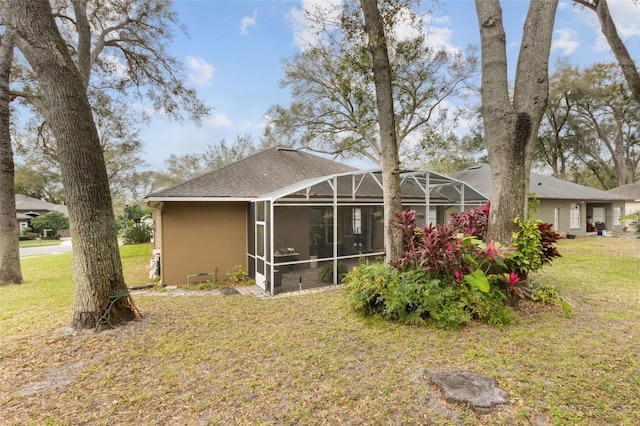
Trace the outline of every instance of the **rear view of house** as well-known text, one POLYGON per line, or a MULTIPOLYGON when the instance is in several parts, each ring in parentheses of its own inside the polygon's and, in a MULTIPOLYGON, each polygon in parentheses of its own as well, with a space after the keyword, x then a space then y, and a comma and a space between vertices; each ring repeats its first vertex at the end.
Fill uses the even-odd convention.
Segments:
MULTIPOLYGON (((225 280, 225 273, 237 265, 244 267, 261 288, 273 293, 284 275, 325 266, 333 266, 333 283, 338 282, 339 263, 384 256, 382 179, 380 170, 361 170, 302 151, 285 148, 271 148, 232 164, 170 188, 149 195, 145 201, 154 210, 155 247, 160 253, 162 283, 170 285, 188 284, 190 278, 202 274, 215 280, 225 280)), ((486 203, 487 198, 460 181, 429 172, 408 170, 400 172, 403 207, 417 211, 423 222, 444 223, 451 214, 486 203)))

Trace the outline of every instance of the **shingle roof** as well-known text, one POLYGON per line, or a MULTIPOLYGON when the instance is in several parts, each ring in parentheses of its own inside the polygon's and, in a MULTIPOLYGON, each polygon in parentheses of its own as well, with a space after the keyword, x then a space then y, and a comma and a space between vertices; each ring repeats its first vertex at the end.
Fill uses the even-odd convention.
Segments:
POLYGON ((628 184, 606 191, 620 196, 628 197, 633 200, 640 201, 640 183, 633 184, 628 184))
POLYGON ((59 209, 60 206, 40 199, 35 198, 20 194, 16 194, 15 197, 16 206, 16 210, 25 211, 34 211, 43 210, 50 211, 59 209))
MULTIPOLYGON (((627 197, 617 194, 599 190, 563 180, 550 176, 546 176, 531 171, 529 191, 536 193, 537 199, 553 199, 615 201, 629 199, 627 197)), ((492 193, 491 184, 491 170, 489 164, 479 164, 462 171, 453 174, 452 177, 465 182, 480 192, 490 197, 492 193)))
POLYGON ((260 152, 239 161, 166 189, 150 194, 146 198, 164 199, 190 197, 188 198, 255 198, 275 191, 306 179, 317 177, 358 170, 347 165, 305 152, 294 149, 275 147, 260 152))

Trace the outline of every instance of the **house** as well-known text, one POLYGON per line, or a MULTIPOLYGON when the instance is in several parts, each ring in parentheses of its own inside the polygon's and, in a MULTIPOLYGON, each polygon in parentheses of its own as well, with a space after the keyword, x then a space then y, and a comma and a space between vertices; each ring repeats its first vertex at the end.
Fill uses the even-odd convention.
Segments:
MULTIPOLYGON (((623 214, 625 216, 633 213, 640 212, 640 183, 633 184, 627 184, 617 188, 614 188, 608 191, 609 193, 628 198, 628 199, 625 203, 623 214)), ((625 226, 629 227, 630 223, 625 223, 625 226)))
MULTIPOLYGON (((215 280, 225 280, 225 273, 237 265, 243 266, 260 287, 273 293, 283 275, 333 265, 334 284, 337 280, 338 263, 384 255, 382 180, 380 170, 365 171, 299 150, 284 148, 270 148, 232 164, 164 190, 148 195, 145 200, 154 214, 154 245, 160 256, 161 282, 168 285, 185 285, 202 276, 215 280)), ((484 204, 487 198, 463 183, 438 174, 422 171, 402 171, 400 175, 404 207, 416 210, 424 221, 445 222, 450 214, 484 204)))
MULTIPOLYGON (((584 235, 600 232, 605 229, 611 231, 622 230, 623 225, 618 219, 623 215, 624 207, 627 197, 577 184, 553 177, 531 172, 530 177, 529 193, 535 193, 537 199, 540 203, 537 212, 531 212, 535 218, 552 224, 555 231, 576 235, 584 235)), ((466 183, 491 198, 491 172, 489 164, 479 164, 454 174, 451 176, 466 183)))
MULTIPOLYGON (((38 216, 54 211, 58 211, 64 214, 68 217, 68 206, 51 203, 44 200, 16 193, 15 198, 17 219, 21 233, 25 228, 30 227, 30 220, 38 216)), ((58 235, 69 237, 69 230, 61 230, 58 235)))

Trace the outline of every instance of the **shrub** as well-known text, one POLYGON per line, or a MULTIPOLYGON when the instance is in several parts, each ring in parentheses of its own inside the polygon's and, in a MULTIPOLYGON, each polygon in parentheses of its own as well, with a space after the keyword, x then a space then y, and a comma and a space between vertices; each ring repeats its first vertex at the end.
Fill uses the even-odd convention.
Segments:
POLYGON ((31 221, 31 226, 35 229, 46 230, 52 230, 54 237, 57 236, 57 232, 62 229, 67 229, 69 226, 69 221, 67 217, 63 213, 56 211, 52 211, 46 214, 33 218, 31 221))
POLYGON ((152 235, 152 227, 144 223, 140 223, 129 227, 123 230, 122 234, 123 242, 126 245, 141 244, 150 242, 152 235))
POLYGON ((487 232, 490 209, 490 202, 487 202, 486 204, 475 209, 459 213, 452 216, 449 220, 449 227, 455 231, 467 235, 476 237, 479 239, 484 240, 487 232))
POLYGON ((438 328, 454 329, 462 327, 473 320, 480 320, 495 326, 508 325, 515 320, 515 312, 507 303, 512 304, 519 298, 532 295, 526 278, 529 272, 537 270, 559 254, 553 245, 558 237, 548 224, 531 221, 518 222, 519 231, 514 236, 514 246, 506 249, 493 241, 486 243, 478 238, 475 219, 482 224, 488 216, 488 205, 469 214, 448 228, 443 225, 417 227, 414 211, 404 211, 396 216, 396 224, 403 231, 403 256, 391 262, 391 266, 365 264, 349 272, 344 278, 346 298, 353 309, 367 315, 377 314, 387 319, 409 324, 422 324, 429 320, 438 328), (460 232, 462 227, 470 233, 460 232))
POLYGON ((343 282, 348 304, 356 311, 366 315, 371 315, 376 313, 383 314, 385 309, 384 300, 388 298, 389 291, 395 287, 400 276, 399 271, 382 263, 375 263, 373 264, 365 263, 349 271, 344 277, 343 282))
POLYGON ((559 253, 554 245, 557 241, 559 236, 556 232, 552 230, 552 225, 538 221, 529 220, 523 221, 517 218, 513 221, 518 225, 518 230, 514 234, 514 239, 513 246, 515 250, 511 255, 507 257, 507 262, 510 268, 517 272, 522 279, 526 279, 530 272, 536 272, 541 269, 544 264, 551 262, 553 258, 560 257, 559 253))
POLYGON ((230 283, 235 286, 244 286, 253 285, 254 281, 249 277, 245 269, 242 265, 236 265, 230 270, 225 273, 230 283))

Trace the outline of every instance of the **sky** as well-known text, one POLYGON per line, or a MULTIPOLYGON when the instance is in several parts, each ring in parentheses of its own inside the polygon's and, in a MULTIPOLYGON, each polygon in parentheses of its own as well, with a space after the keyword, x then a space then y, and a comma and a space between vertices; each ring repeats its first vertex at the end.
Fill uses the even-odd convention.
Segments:
MULTIPOLYGON (((231 144, 238 135, 250 134, 255 144, 259 144, 265 126, 267 109, 274 104, 289 106, 291 99, 289 90, 279 86, 282 78, 282 60, 300 52, 309 38, 309 23, 302 18, 301 9, 319 1, 327 3, 341 0, 261 0, 257 1, 231 0, 174 0, 174 8, 189 35, 177 34, 168 51, 183 63, 189 83, 212 110, 200 128, 191 123, 182 124, 170 121, 158 114, 142 129, 141 136, 144 146, 144 157, 150 169, 162 170, 165 160, 172 154, 198 153, 223 140, 231 144)), ((557 58, 566 58, 570 63, 586 67, 594 63, 615 61, 601 32, 595 13, 573 5, 570 0, 560 0, 555 23, 550 63, 552 68, 557 58)), ((425 18, 424 26, 430 45, 449 50, 463 49, 470 45, 479 46, 479 31, 473 0, 441 0, 437 9, 425 18)), ((640 4, 636 6, 632 0, 609 0, 609 7, 620 34, 636 63, 640 63, 640 4)), ((510 76, 514 74, 523 26, 529 2, 522 0, 502 0, 510 76)), ((423 0, 425 6, 431 3, 423 0)))

